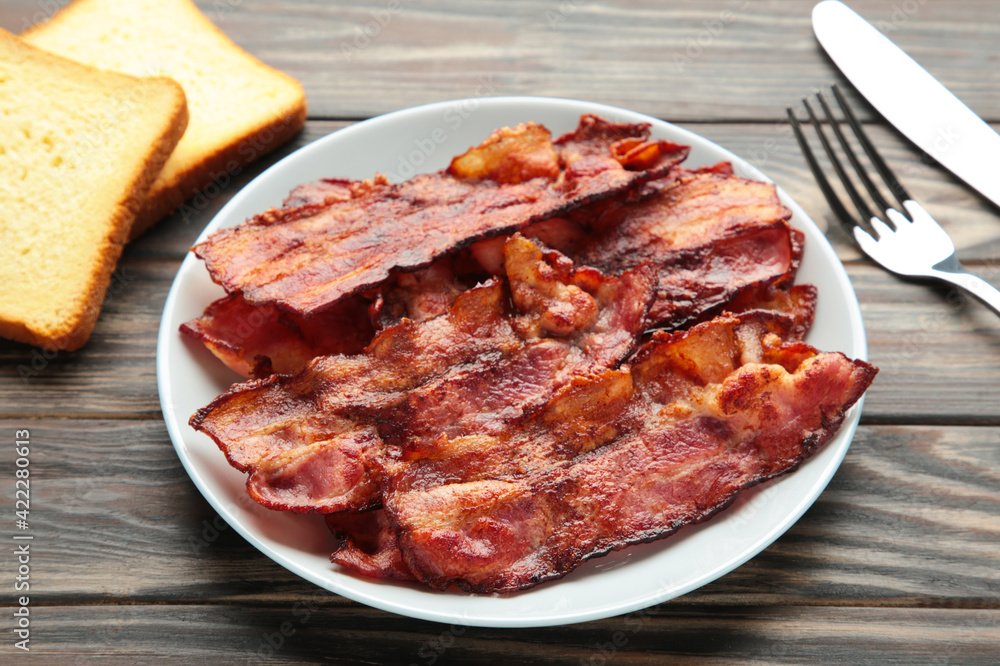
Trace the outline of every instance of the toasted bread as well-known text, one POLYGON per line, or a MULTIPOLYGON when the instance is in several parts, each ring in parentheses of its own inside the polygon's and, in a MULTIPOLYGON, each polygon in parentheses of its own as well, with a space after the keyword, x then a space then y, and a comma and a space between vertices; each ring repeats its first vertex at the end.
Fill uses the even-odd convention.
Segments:
POLYGON ((30 46, 14 35, 0 30, 0 277, 0 335, 46 348, 71 350, 82 346, 92 332, 113 272, 137 211, 185 129, 187 113, 183 89, 169 78, 141 78, 95 69, 30 46))
POLYGON ((90 65, 139 76, 162 75, 175 79, 186 92, 190 114, 189 128, 162 171, 136 219, 130 238, 135 238, 196 193, 214 183, 220 187, 247 164, 293 137, 305 123, 306 106, 303 88, 295 79, 260 62, 235 44, 188 0, 75 0, 47 21, 27 29, 21 36, 34 45, 90 65))

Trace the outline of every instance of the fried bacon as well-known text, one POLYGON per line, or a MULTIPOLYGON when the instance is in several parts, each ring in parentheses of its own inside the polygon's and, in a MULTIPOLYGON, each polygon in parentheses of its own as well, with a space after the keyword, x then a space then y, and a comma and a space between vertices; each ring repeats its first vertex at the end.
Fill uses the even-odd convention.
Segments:
POLYGON ((786 224, 791 212, 780 203, 774 185, 736 177, 717 168, 703 171, 677 170, 659 190, 638 201, 609 203, 591 220, 592 232, 573 256, 578 263, 593 266, 612 274, 647 262, 657 268, 659 277, 657 296, 648 316, 649 327, 676 328, 721 311, 726 304, 747 292, 757 292, 772 285, 790 284, 801 259, 803 235, 786 224))
POLYGON ((363 355, 318 357, 296 376, 274 376, 235 386, 192 417, 190 425, 212 436, 235 468, 250 472, 248 488, 255 499, 270 507, 304 511, 358 509, 377 505, 371 461, 385 440, 400 444, 423 428, 461 433, 463 428, 501 422, 542 401, 570 378, 616 364, 634 349, 651 295, 652 282, 649 270, 643 267, 612 280, 589 268, 577 269, 561 255, 543 252, 529 241, 517 235, 507 242, 506 262, 509 284, 497 280, 460 294, 447 314, 419 323, 408 320, 379 333, 363 355), (368 434, 377 427, 377 441, 368 434))
POLYGON ((344 512, 329 514, 325 517, 328 528, 341 540, 341 546, 330 556, 333 562, 348 568, 357 573, 374 578, 392 578, 398 580, 416 580, 402 559, 402 554, 396 543, 396 534, 382 509, 374 509, 367 511, 352 513, 344 512))
POLYGON ((368 314, 369 302, 357 297, 347 298, 321 314, 308 318, 289 314, 271 305, 255 306, 248 305, 240 294, 231 294, 211 303, 201 317, 181 325, 181 332, 200 341, 232 370, 246 377, 265 377, 271 374, 298 372, 315 356, 337 354, 355 354, 361 352, 373 338, 374 330, 368 314))
MULTIPOLYGON (((728 303, 746 292, 790 282, 794 277, 801 256, 798 233, 782 221, 766 226, 751 226, 733 229, 706 245, 672 251, 664 250, 659 265, 656 298, 647 317, 648 326, 674 329, 722 310, 728 303)), ((633 259, 625 256, 608 261, 605 271, 613 265, 626 270, 633 259)))
MULTIPOLYGON (((570 217, 547 218, 526 226, 524 233, 580 262, 614 274, 646 262, 658 269, 661 284, 646 325, 672 329, 709 318, 722 311, 741 311, 753 299, 762 307, 801 306, 796 315, 804 334, 812 318, 811 304, 772 287, 789 287, 801 255, 802 235, 779 224, 791 214, 780 202, 773 185, 734 176, 728 162, 696 170, 673 168, 666 176, 625 197, 607 199, 576 210, 570 217), (742 304, 729 308, 729 302, 740 300, 742 304)), ((336 353, 356 353, 376 330, 409 318, 419 321, 444 312, 458 294, 490 274, 503 275, 503 247, 508 235, 477 241, 465 253, 451 253, 416 271, 393 274, 365 297, 370 298, 370 322, 341 315, 339 306, 306 318, 264 304, 258 313, 239 294, 210 307, 204 316, 181 328, 186 333, 201 340, 232 369, 246 376, 266 376, 269 372, 292 373, 302 369, 312 357, 336 353), (264 323, 249 337, 241 333, 250 319, 264 323), (324 337, 308 333, 308 329, 328 332, 324 337)), ((517 130, 498 130, 488 141, 453 160, 449 173, 464 180, 480 179, 506 185, 559 174, 555 148, 543 127, 529 124, 517 130)), ((286 200, 286 206, 319 206, 350 201, 351 182, 329 179, 297 187, 286 200)), ((573 139, 584 146, 613 145, 631 126, 583 123, 573 139), (591 133, 618 132, 596 143, 591 133)), ((606 154, 576 159, 578 163, 613 159, 606 154)))
POLYGON ((818 298, 818 289, 812 284, 780 285, 771 284, 753 289, 746 290, 725 305, 725 311, 731 314, 737 314, 760 310, 783 314, 791 318, 793 323, 792 332, 794 338, 800 340, 804 339, 812 325, 818 298))
POLYGON ((750 225, 768 225, 773 222, 790 220, 791 211, 781 203, 773 184, 739 177, 715 168, 708 170, 674 169, 668 179, 651 183, 659 188, 637 201, 612 201, 590 222, 594 235, 591 245, 615 255, 639 254, 649 256, 659 247, 678 248, 699 246, 734 228, 750 225))
POLYGON ((233 466, 247 473, 247 493, 274 510, 321 513, 341 543, 330 560, 360 574, 486 593, 516 591, 563 576, 582 562, 629 545, 663 538, 728 506, 742 490, 794 469, 832 437, 878 371, 867 363, 816 350, 802 341, 813 322, 816 287, 793 284, 805 242, 773 185, 737 177, 728 163, 692 170, 678 167, 689 148, 649 138, 648 128, 583 116, 578 128, 554 141, 546 128, 532 123, 497 130, 485 142, 454 158, 447 170, 391 185, 383 176, 364 182, 328 179, 300 186, 276 209, 214 235, 193 249, 228 294, 182 328, 238 372, 260 378, 235 386, 190 418, 190 424, 213 438, 233 466))
MULTIPOLYGON (((491 170, 482 178, 447 172, 419 175, 403 183, 391 184, 383 177, 350 185, 351 199, 267 211, 236 227, 220 230, 192 249, 205 263, 210 275, 229 293, 241 292, 248 304, 272 304, 301 316, 317 313, 346 297, 381 284, 391 273, 410 271, 430 264, 434 259, 483 238, 511 233, 529 224, 627 190, 663 174, 686 157, 689 148, 664 141, 649 141, 649 126, 614 124, 593 116, 584 116, 577 130, 563 136, 551 144, 559 162, 558 176, 538 175, 537 125, 527 124, 510 131, 531 143, 525 179, 518 183, 490 181, 491 170)), ((519 142, 514 135, 504 141, 514 155, 519 142)), ((503 167, 504 178, 510 181, 509 167, 503 167)))
POLYGON ((485 593, 519 590, 566 574, 582 561, 633 544, 663 538, 684 525, 702 521, 731 503, 741 490, 794 469, 837 431, 847 409, 861 397, 877 370, 837 353, 820 353, 799 341, 785 345, 762 324, 760 315, 715 319, 678 334, 659 334, 637 353, 629 369, 609 370, 591 379, 595 387, 583 401, 569 387, 555 396, 541 416, 516 423, 505 437, 517 440, 511 449, 524 458, 523 446, 539 453, 524 474, 493 475, 456 482, 409 484, 412 489, 386 492, 383 499, 389 523, 395 530, 403 562, 419 580, 438 590, 455 583, 464 590, 485 593), (559 409, 561 428, 551 429, 545 415, 559 409))

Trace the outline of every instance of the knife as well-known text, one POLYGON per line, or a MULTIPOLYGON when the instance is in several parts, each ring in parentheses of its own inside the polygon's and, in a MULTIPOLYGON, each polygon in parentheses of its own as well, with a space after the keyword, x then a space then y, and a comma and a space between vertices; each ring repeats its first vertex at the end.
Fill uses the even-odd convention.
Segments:
POLYGON ((997 159, 1000 154, 1000 136, 934 77, 872 25, 843 3, 833 0, 824 0, 815 6, 812 13, 813 26, 817 39, 838 67, 870 104, 911 141, 949 170, 1000 207, 1000 170, 997 159))

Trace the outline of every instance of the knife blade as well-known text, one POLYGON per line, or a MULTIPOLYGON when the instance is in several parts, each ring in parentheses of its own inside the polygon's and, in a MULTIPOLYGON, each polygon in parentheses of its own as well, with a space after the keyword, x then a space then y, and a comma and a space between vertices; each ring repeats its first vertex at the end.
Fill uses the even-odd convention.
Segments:
POLYGON ((840 1, 824 0, 813 7, 812 20, 815 35, 832 60, 868 102, 905 136, 949 170, 1000 207, 1000 168, 996 157, 1000 154, 1000 135, 920 65, 866 20, 840 1))

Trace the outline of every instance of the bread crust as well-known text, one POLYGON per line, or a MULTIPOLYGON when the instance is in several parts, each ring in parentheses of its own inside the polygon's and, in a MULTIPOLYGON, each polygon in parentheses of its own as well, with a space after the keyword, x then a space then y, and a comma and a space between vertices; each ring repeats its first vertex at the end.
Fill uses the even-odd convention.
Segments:
POLYGON ((169 185, 161 187, 147 197, 132 226, 129 241, 134 240, 152 227, 159 221, 172 213, 191 197, 205 190, 214 183, 221 189, 224 185, 220 176, 234 177, 244 168, 260 157, 275 150, 298 134, 306 122, 307 110, 303 96, 303 104, 289 114, 282 116, 244 136, 239 140, 205 157, 198 167, 181 174, 169 185), (248 145, 253 151, 249 156, 244 154, 248 145))
MULTIPOLYGON (((54 95, 61 82, 71 79, 76 84, 90 84, 94 90, 128 90, 133 99, 155 98, 148 120, 150 127, 159 127, 148 148, 117 157, 130 172, 114 195, 115 200, 104 219, 68 219, 66 225, 90 224, 101 227, 99 243, 93 263, 85 267, 85 275, 81 275, 82 286, 72 295, 71 302, 53 301, 42 307, 53 315, 35 321, 31 317, 19 318, 0 311, 0 336, 52 350, 74 350, 83 346, 93 331, 113 273, 136 215, 154 181, 185 130, 188 116, 184 92, 176 82, 162 77, 141 79, 122 74, 102 71, 33 47, 15 36, 0 30, 0 38, 7 46, 14 67, 21 66, 51 74, 54 95)), ((67 178, 54 187, 91 187, 90 181, 75 182, 67 178)), ((35 268, 25 259, 25 265, 16 267, 18 271, 30 274, 35 268)), ((14 301, 23 295, 8 292, 5 297, 14 301)), ((31 219, 19 220, 18 224, 31 225, 31 219)), ((38 109, 39 116, 43 116, 46 109, 38 109)), ((140 140, 147 141, 145 131, 140 140)))
MULTIPOLYGON (((296 79, 265 64, 238 46, 190 0, 160 0, 171 5, 170 10, 181 14, 199 40, 224 49, 233 57, 241 60, 241 68, 258 74, 265 85, 280 87, 283 96, 289 97, 286 105, 256 119, 247 130, 223 145, 202 146, 203 153, 198 161, 175 171, 169 167, 153 185, 146 200, 136 214, 128 239, 133 240, 170 214, 191 197, 214 184, 219 187, 253 161, 283 144, 296 135, 305 124, 307 109, 304 90, 296 79)), ((95 20, 101 0, 74 0, 47 21, 28 28, 21 35, 38 45, 58 51, 58 40, 52 36, 59 30, 95 20)), ((114 16, 107 19, 108 31, 115 27, 114 16)))

